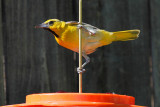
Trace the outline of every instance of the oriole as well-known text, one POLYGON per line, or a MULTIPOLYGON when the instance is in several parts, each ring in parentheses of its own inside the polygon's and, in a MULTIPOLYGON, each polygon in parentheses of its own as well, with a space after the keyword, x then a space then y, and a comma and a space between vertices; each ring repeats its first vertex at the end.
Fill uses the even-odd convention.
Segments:
POLYGON ((79 51, 79 31, 80 27, 82 30, 82 54, 86 61, 82 66, 83 68, 89 61, 90 63, 90 58, 86 55, 92 53, 99 47, 104 46, 110 44, 115 41, 125 41, 137 39, 140 32, 140 30, 130 30, 114 32, 109 32, 105 30, 102 30, 98 28, 88 24, 84 23, 81 24, 83 25, 79 25, 79 23, 75 21, 71 21, 67 22, 61 21, 57 19, 50 19, 35 27, 38 28, 42 28, 49 31, 54 35, 56 40, 58 44, 73 51, 78 53, 79 51))

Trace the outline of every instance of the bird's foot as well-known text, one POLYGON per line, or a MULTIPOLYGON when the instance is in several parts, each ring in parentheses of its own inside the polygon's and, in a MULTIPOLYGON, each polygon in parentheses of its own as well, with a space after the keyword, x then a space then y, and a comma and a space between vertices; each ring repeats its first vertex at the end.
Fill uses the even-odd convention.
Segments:
POLYGON ((86 70, 82 68, 81 70, 78 66, 77 71, 78 73, 82 73, 86 71, 86 70))

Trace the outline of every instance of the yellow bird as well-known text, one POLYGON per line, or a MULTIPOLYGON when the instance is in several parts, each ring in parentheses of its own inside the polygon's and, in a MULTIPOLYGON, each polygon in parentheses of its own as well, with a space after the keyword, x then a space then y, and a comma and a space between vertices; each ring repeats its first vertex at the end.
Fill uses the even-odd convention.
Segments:
MULTIPOLYGON (((114 32, 109 32, 105 30, 102 30, 98 28, 88 24, 84 23, 83 22, 81 26, 78 22, 74 21, 68 21, 70 22, 61 21, 57 19, 50 19, 35 27, 38 28, 42 28, 49 31, 54 35, 56 40, 58 44, 73 51, 78 53, 79 51, 79 30, 81 27, 82 31, 82 54, 86 61, 82 66, 82 68, 88 63, 90 62, 90 58, 86 55, 92 53, 99 47, 101 47, 110 44, 115 41, 125 41, 137 39, 140 32, 140 30, 130 30, 114 32)), ((79 70, 77 67, 77 71, 80 72, 86 71, 83 69, 84 70, 79 70)))

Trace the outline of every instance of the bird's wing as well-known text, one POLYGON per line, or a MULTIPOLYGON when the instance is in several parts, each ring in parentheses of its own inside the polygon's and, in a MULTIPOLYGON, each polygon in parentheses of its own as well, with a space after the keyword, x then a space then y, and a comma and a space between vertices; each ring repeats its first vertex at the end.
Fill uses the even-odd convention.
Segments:
POLYGON ((76 21, 69 21, 65 23, 68 25, 73 26, 77 26, 79 29, 81 27, 88 31, 90 34, 91 32, 91 36, 92 35, 96 34, 97 30, 100 30, 96 27, 86 23, 82 23, 82 25, 78 24, 80 23, 76 21))
POLYGON ((66 24, 71 26, 78 25, 80 23, 76 21, 69 21, 67 22, 66 23, 66 24))

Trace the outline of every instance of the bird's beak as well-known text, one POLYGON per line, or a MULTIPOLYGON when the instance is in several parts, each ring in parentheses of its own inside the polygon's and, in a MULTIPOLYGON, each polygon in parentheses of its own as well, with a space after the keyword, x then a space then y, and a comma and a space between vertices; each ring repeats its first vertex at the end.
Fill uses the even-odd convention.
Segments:
POLYGON ((59 35, 54 32, 54 31, 49 28, 49 24, 43 23, 34 27, 37 28, 43 28, 44 30, 48 30, 49 31, 58 38, 59 38, 59 35))
POLYGON ((44 23, 41 24, 36 26, 34 27, 36 28, 49 28, 49 25, 44 23))

